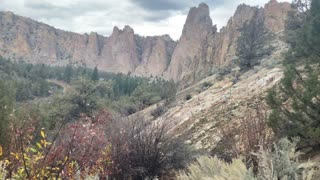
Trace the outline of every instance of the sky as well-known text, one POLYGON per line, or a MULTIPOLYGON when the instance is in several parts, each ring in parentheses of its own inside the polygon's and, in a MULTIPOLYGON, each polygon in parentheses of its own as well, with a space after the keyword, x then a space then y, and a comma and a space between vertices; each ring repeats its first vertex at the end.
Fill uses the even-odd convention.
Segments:
MULTIPOLYGON (((96 32, 102 35, 109 36, 112 32, 114 25, 122 29, 126 25, 131 26, 137 34, 144 36, 148 36, 168 34, 175 40, 179 39, 190 7, 198 6, 202 2, 208 3, 210 10, 210 15, 213 21, 213 24, 217 24, 219 29, 224 26, 235 11, 237 6, 243 3, 254 6, 262 6, 270 0, 0 0, 0 11, 11 11, 19 15, 25 16, 50 25, 60 29, 80 33, 85 33, 96 32)), ((280 2, 292 0, 277 0, 280 2)))

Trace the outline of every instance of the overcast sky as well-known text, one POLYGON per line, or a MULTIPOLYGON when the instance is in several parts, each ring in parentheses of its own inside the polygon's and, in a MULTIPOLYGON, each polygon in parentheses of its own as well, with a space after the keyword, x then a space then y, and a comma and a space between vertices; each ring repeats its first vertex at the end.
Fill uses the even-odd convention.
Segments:
MULTIPOLYGON (((270 0, 0 0, 0 11, 11 11, 17 14, 31 18, 48 24, 60 29, 81 33, 97 32, 107 36, 111 34, 114 26, 122 28, 126 25, 130 25, 135 31, 135 33, 146 36, 151 35, 156 35, 169 34, 174 40, 180 37, 182 30, 189 8, 195 6, 202 2, 207 3, 210 7, 213 24, 217 24, 219 29, 225 25, 227 21, 233 14, 238 4, 245 3, 254 6, 262 6, 270 0)), ((290 0, 277 0, 281 2, 284 1, 292 1, 290 0)))

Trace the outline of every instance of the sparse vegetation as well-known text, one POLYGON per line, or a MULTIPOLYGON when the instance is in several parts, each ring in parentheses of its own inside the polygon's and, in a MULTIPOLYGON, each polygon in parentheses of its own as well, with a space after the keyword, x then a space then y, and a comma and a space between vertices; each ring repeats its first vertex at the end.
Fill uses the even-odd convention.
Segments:
POLYGON ((255 154, 259 163, 257 169, 257 174, 251 169, 246 168, 246 164, 241 157, 233 159, 230 163, 221 160, 216 157, 212 157, 204 156, 198 158, 196 162, 189 165, 187 170, 179 173, 178 179, 185 180, 194 180, 217 179, 232 179, 255 180, 274 180, 278 179, 283 180, 290 179, 294 180, 305 179, 312 179, 314 172, 314 168, 317 168, 314 163, 310 162, 303 163, 298 160, 299 154, 296 150, 296 141, 292 142, 285 138, 278 141, 273 147, 272 149, 264 149, 262 148, 255 154))
POLYGON ((211 151, 211 154, 227 162, 231 162, 233 158, 237 158, 241 156, 244 158, 247 167, 251 167, 254 173, 258 173, 258 164, 259 164, 256 154, 260 148, 269 149, 271 148, 274 139, 272 130, 268 127, 267 122, 268 122, 267 109, 264 105, 254 105, 253 108, 255 110, 247 109, 244 113, 244 117, 239 120, 240 124, 239 126, 235 126, 231 123, 223 127, 222 132, 223 137, 216 147, 211 151))
POLYGON ((155 118, 159 117, 167 111, 167 108, 163 105, 157 105, 157 106, 151 113, 151 115, 155 118))
POLYGON ((203 83, 202 84, 202 89, 206 89, 212 86, 213 84, 210 82, 205 82, 203 83))
POLYGON ((226 67, 220 68, 219 68, 217 76, 217 80, 221 81, 222 80, 223 80, 225 76, 231 73, 231 65, 226 67))

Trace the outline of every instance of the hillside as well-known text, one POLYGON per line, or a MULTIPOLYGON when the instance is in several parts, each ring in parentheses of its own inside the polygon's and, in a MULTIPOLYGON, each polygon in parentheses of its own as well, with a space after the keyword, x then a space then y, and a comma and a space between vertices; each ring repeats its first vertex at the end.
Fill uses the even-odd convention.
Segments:
POLYGON ((222 80, 218 79, 216 75, 206 78, 177 94, 176 100, 169 107, 166 113, 155 119, 151 115, 152 111, 162 104, 161 103, 150 107, 132 116, 143 117, 150 120, 155 123, 166 124, 169 128, 169 132, 175 135, 186 135, 189 143, 198 148, 203 148, 210 151, 221 139, 223 135, 221 132, 225 125, 229 125, 233 124, 234 128, 240 126, 240 119, 246 115, 245 112, 255 109, 255 105, 266 103, 263 101, 267 91, 279 82, 282 77, 283 71, 280 65, 273 67, 264 67, 260 66, 241 75, 239 81, 234 83, 232 74, 228 75, 222 80), (208 88, 204 87, 205 82, 213 85, 208 88), (190 94, 192 98, 188 100, 185 97, 190 94))

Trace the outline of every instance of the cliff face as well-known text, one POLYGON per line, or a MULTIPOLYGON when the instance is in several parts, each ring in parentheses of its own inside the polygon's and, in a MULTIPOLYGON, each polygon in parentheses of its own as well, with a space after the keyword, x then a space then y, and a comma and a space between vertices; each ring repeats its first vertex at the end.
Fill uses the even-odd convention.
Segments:
POLYGON ((169 65, 176 43, 167 35, 162 35, 164 36, 156 37, 150 37, 144 38, 138 37, 138 43, 140 39, 140 43, 141 55, 141 61, 137 68, 135 69, 134 74, 140 76, 154 76, 163 77, 163 74, 167 69, 169 65))
POLYGON ((18 16, 10 12, 0 12, 0 55, 14 60, 18 60, 22 59, 31 63, 43 63, 53 65, 60 65, 71 64, 85 66, 92 68, 96 66, 101 70, 110 72, 135 73, 138 75, 159 76, 167 69, 169 63, 176 43, 167 35, 155 37, 141 37, 135 34, 132 28, 127 26, 122 30, 115 27, 110 37, 104 37, 95 33, 81 35, 56 29, 43 23, 39 23, 30 19, 18 16))
POLYGON ((179 81, 182 86, 193 83, 205 77, 217 68, 222 68, 230 64, 231 60, 235 58, 236 44, 237 37, 240 35, 238 29, 242 27, 244 23, 253 18, 265 18, 265 26, 272 32, 276 34, 284 30, 287 15, 291 8, 290 3, 279 3, 275 0, 272 0, 262 8, 252 7, 244 4, 239 5, 233 17, 232 16, 225 27, 223 27, 218 33, 215 26, 212 26, 212 22, 210 18, 208 6, 204 4, 200 4, 198 8, 191 8, 179 42, 173 54, 172 59, 167 72, 167 77, 179 81))
POLYGON ((291 9, 289 3, 279 3, 275 0, 271 0, 264 8, 258 8, 245 5, 240 5, 232 18, 229 20, 227 25, 218 32, 216 26, 212 26, 212 21, 209 15, 209 8, 206 4, 202 3, 198 6, 190 9, 180 40, 176 43, 167 35, 152 37, 143 37, 136 35, 131 27, 127 26, 122 30, 116 27, 110 37, 104 37, 95 33, 81 35, 75 33, 59 30, 45 24, 34 21, 30 19, 18 16, 10 12, 0 12, 0 55, 14 60, 18 60, 22 59, 32 63, 44 63, 52 65, 63 65, 70 64, 86 66, 92 68, 96 66, 101 70, 112 72, 130 73, 140 76, 159 76, 181 82, 183 84, 190 84, 208 75, 214 68, 227 66, 235 55, 235 44, 236 40, 239 35, 238 29, 258 11, 258 14, 264 17, 266 21, 266 27, 276 33, 281 32, 284 28, 287 12, 291 9))
MULTIPOLYGON (((193 74, 195 70, 200 68, 201 64, 207 60, 202 56, 204 56, 207 42, 209 36, 215 34, 217 29, 212 26, 212 21, 209 15, 209 7, 205 4, 200 4, 197 8, 195 7, 190 9, 186 22, 183 29, 182 35, 179 42, 176 47, 173 53, 172 58, 170 65, 168 69, 168 78, 171 78, 176 81, 180 80, 188 76, 193 74)), ((191 81, 194 79, 190 79, 191 81)))

